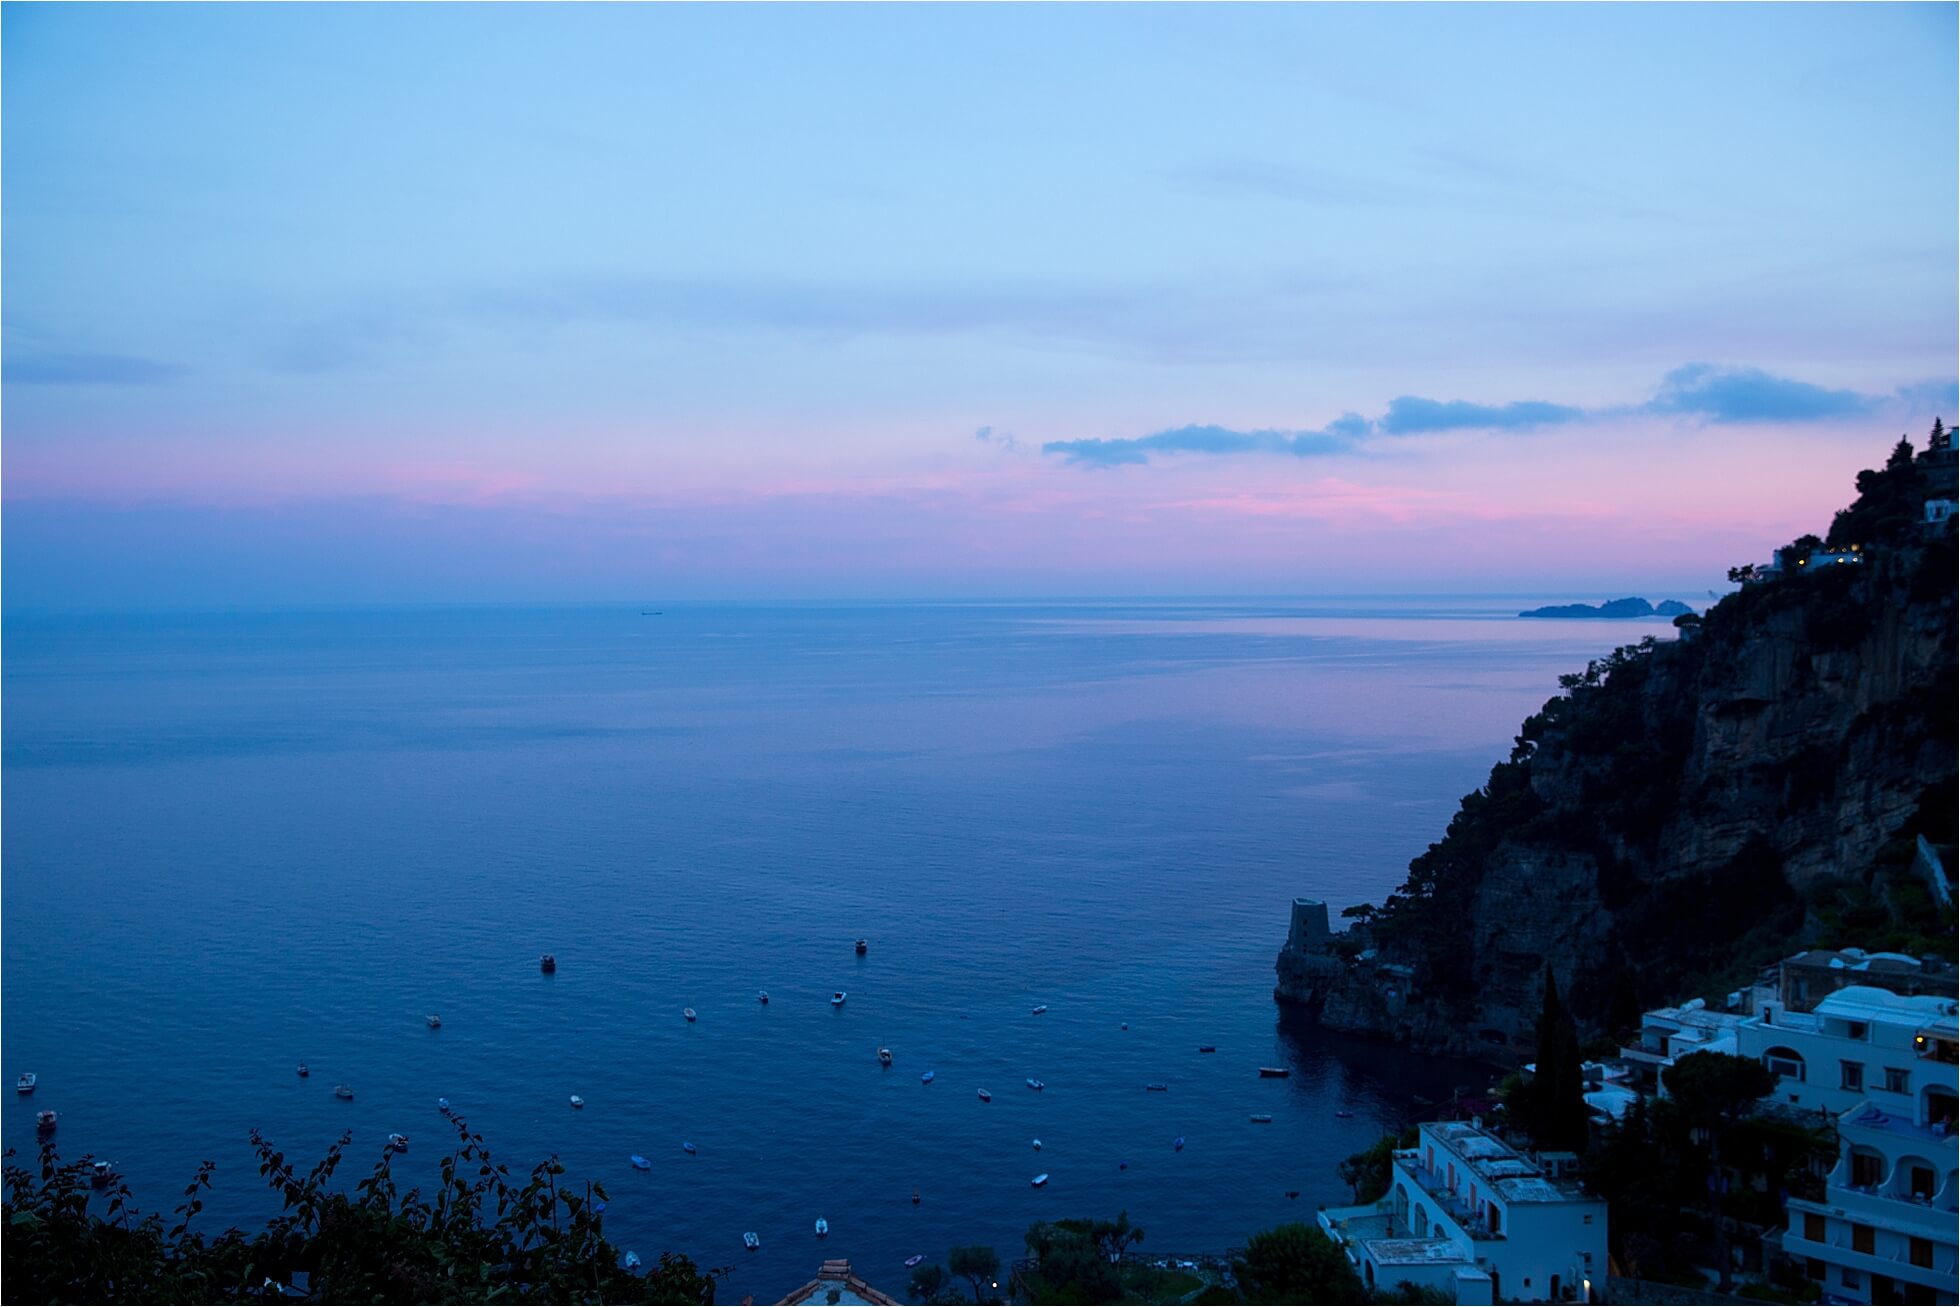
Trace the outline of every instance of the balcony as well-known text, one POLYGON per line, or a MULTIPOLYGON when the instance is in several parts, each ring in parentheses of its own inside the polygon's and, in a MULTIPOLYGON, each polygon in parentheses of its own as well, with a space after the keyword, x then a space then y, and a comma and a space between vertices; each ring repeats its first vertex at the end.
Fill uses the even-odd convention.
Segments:
POLYGON ((1464 1198, 1449 1191, 1445 1177, 1423 1167, 1417 1155, 1403 1157, 1398 1154, 1395 1163, 1423 1193, 1432 1205, 1441 1209, 1444 1215, 1457 1226, 1465 1237, 1478 1242, 1502 1241, 1505 1236, 1488 1228, 1487 1221, 1481 1220, 1464 1198))
POLYGON ((1825 1241, 1809 1240, 1796 1231, 1785 1231, 1782 1237, 1784 1252, 1792 1258, 1816 1258, 1831 1264, 1952 1291, 1960 1272, 1960 1260, 1951 1244, 1934 1246, 1931 1266, 1917 1266, 1904 1257, 1861 1252, 1852 1248, 1848 1229, 1833 1230, 1825 1241))

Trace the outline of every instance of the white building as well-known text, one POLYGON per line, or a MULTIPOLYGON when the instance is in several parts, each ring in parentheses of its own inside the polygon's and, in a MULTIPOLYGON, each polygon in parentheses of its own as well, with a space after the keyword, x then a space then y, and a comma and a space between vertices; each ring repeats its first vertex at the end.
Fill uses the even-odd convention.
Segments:
POLYGON ((1778 1077, 1777 1101, 1837 1116, 1841 1151, 1821 1202, 1790 1198, 1782 1248, 1824 1287, 1829 1301, 1862 1303, 1957 1303, 1960 1268, 1955 1212, 1960 1212, 1960 1175, 1956 1174, 1956 1100, 1960 1093, 1960 1006, 1951 998, 1932 995, 1904 996, 1866 986, 1852 986, 1829 995, 1809 1013, 1767 1012, 1739 1029, 1743 1055, 1760 1058, 1778 1077))
MULTIPOLYGON (((1637 1071, 1640 1085, 1650 1091, 1665 1093, 1662 1074, 1680 1058, 1698 1052, 1739 1054, 1738 1029, 1750 1017, 1747 1011, 1710 1009, 1704 1000, 1697 998, 1679 1006, 1653 1009, 1643 1014, 1639 1036, 1634 1042, 1620 1047, 1621 1059, 1637 1071)), ((1766 998, 1774 992, 1764 988, 1756 991, 1742 991, 1731 995, 1731 1008, 1747 1006, 1746 997, 1751 994, 1766 998)))
MULTIPOLYGON (((1838 1116, 1868 1099, 1885 1110, 1903 1115, 1912 1113, 1921 1091, 1928 1087, 1928 1066, 1917 1041, 1926 1027, 1945 1021, 1950 1029, 1956 1004, 1952 998, 1933 995, 1904 996, 1870 986, 1849 986, 1828 996, 1807 1013, 1769 1007, 1737 1028, 1740 1055, 1760 1060, 1778 1077, 1777 1101, 1795 1107, 1838 1116)), ((1951 1064, 1945 1064, 1944 1081, 1950 1099, 1954 1077, 1951 1064)))
POLYGON ((1449 1293, 1457 1303, 1594 1301, 1607 1273, 1607 1208, 1604 1200, 1587 1193, 1575 1178, 1576 1158, 1571 1154, 1525 1155, 1474 1123, 1423 1123, 1416 1148, 1394 1153, 1388 1195, 1376 1205, 1322 1210, 1319 1223, 1341 1246, 1369 1286, 1391 1291, 1404 1281, 1449 1293))

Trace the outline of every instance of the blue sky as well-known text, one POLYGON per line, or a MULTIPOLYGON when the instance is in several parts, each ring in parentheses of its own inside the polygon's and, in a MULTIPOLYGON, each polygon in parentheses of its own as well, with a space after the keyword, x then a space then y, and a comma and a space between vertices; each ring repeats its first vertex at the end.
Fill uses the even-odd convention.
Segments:
POLYGON ((127 602, 118 564, 144 539, 147 596, 260 602, 279 586, 235 564, 252 539, 282 541, 272 575, 328 600, 732 594, 1431 589, 1473 584, 1452 562, 1487 541, 1506 584, 1617 588, 1630 545, 1687 579, 1818 525, 1890 437, 1951 413, 1956 351, 1956 32, 1953 6, 39 6, 2 11, 6 583, 9 603, 127 602), (509 583, 470 562, 521 521, 550 565, 509 583), (1759 463, 1779 450, 1778 474, 1710 497, 1681 485, 1759 463))

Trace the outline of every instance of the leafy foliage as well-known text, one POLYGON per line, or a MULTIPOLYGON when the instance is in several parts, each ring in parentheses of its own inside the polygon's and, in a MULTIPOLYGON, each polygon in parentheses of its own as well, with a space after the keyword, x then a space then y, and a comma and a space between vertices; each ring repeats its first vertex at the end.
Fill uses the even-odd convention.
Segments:
POLYGON ((992 1247, 984 1245, 967 1245, 953 1247, 948 1254, 948 1264, 952 1274, 965 1279, 971 1284, 975 1303, 986 1302, 989 1296, 982 1286, 984 1281, 990 1285, 997 1281, 1001 1266, 1000 1256, 992 1247))
POLYGON ((1367 1291, 1343 1252, 1322 1230, 1301 1223, 1288 1223, 1257 1233, 1248 1240, 1244 1253, 1233 1268, 1246 1302, 1253 1304, 1305 1304, 1367 1302, 1367 1291))
POLYGON ((331 1185, 351 1137, 344 1136, 304 1174, 256 1130, 252 1136, 262 1176, 283 1201, 281 1213, 253 1235, 234 1229, 209 1238, 191 1228, 216 1168, 207 1161, 193 1178, 170 1228, 159 1214, 140 1215, 119 1180, 92 1198, 90 1158, 63 1163, 51 1142, 43 1143, 36 1171, 15 1164, 10 1149, 4 1170, 6 1238, 0 1256, 9 1301, 259 1301, 270 1287, 305 1277, 308 1297, 327 1302, 635 1302, 681 1304, 712 1302, 716 1272, 701 1273, 687 1257, 664 1253, 645 1275, 629 1269, 601 1229, 605 1190, 590 1181, 574 1190, 560 1183, 565 1168, 553 1157, 518 1183, 461 1119, 454 1120, 458 1143, 443 1163, 437 1192, 400 1191, 392 1176, 390 1149, 349 1194, 331 1185))
POLYGON ((1125 1210, 1113 1221, 1076 1219, 1038 1223, 1027 1230, 1024 1240, 1035 1264, 1023 1274, 1023 1287, 1032 1303, 1043 1304, 1114 1303, 1124 1298, 1124 1286, 1115 1264, 1125 1250, 1144 1239, 1144 1231, 1131 1223, 1125 1210))
POLYGON ((1419 1133, 1412 1127, 1399 1133, 1387 1133, 1365 1150, 1350 1155, 1339 1164, 1338 1171, 1342 1180, 1349 1184, 1357 1204, 1363 1205, 1376 1202, 1388 1192, 1391 1179, 1393 1154, 1396 1150, 1416 1147, 1419 1133))

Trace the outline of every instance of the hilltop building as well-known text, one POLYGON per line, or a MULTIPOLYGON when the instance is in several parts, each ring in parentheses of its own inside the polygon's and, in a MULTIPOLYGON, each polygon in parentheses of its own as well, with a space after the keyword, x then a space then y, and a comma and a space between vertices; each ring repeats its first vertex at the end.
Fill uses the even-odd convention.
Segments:
POLYGON ((1570 1153, 1525 1154, 1474 1122, 1430 1122, 1420 1126, 1417 1147, 1394 1153, 1388 1195, 1374 1205, 1321 1210, 1318 1222, 1343 1250, 1369 1287, 1392 1290, 1404 1282, 1445 1293, 1458 1303, 1597 1301, 1607 1270, 1607 1205, 1576 1180, 1577 1157, 1570 1153))
POLYGON ((900 1307, 900 1301, 873 1288, 853 1272, 849 1260, 831 1259, 820 1264, 816 1278, 779 1300, 779 1307, 800 1304, 842 1304, 848 1307, 900 1307))

